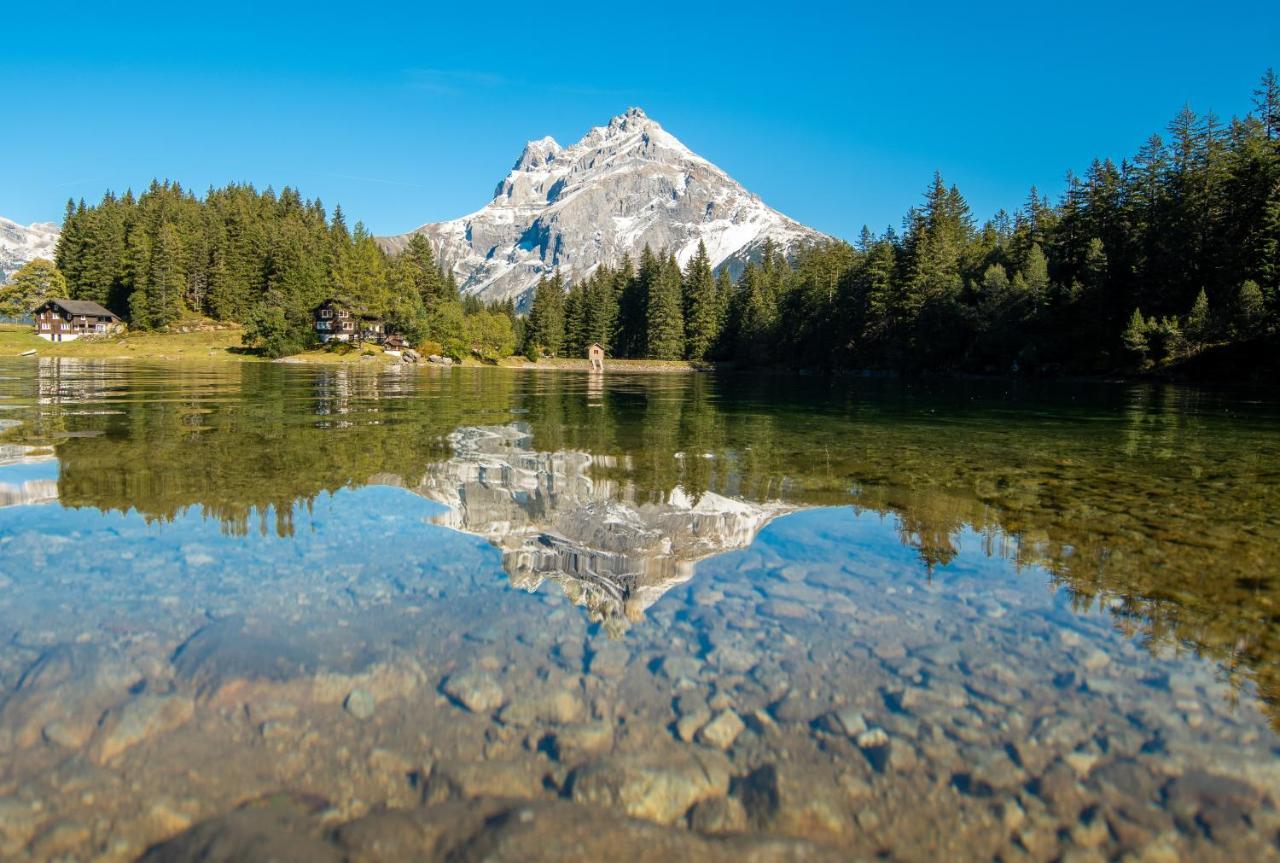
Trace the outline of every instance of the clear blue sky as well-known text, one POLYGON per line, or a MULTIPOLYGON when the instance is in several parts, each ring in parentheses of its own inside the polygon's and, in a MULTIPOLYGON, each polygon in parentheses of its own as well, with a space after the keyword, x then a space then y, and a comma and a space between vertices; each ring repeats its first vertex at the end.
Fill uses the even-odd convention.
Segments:
POLYGON ((0 214, 24 222, 59 219, 66 199, 142 187, 154 176, 174 178, 199 191, 231 181, 295 187, 385 234, 468 213, 485 203, 528 139, 550 134, 566 145, 630 105, 639 105, 686 143, 788 215, 839 236, 853 238, 863 224, 897 226, 937 168, 966 194, 978 216, 1021 203, 1032 183, 1057 196, 1067 169, 1083 170, 1093 156, 1129 156, 1184 103, 1228 117, 1249 110, 1251 91, 1267 65, 1280 67, 1280 3, 1077 3, 751 4, 560 2, 332 5, 131 4, 119 12, 94 4, 21 3, 0 13, 6 36, 0 46, 0 214))

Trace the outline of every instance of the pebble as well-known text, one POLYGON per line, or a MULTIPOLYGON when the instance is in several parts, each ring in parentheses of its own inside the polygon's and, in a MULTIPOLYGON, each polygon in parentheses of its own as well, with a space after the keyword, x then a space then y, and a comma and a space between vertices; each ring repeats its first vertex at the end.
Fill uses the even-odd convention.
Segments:
POLYGON ((343 705, 347 712, 357 719, 363 721, 372 717, 376 709, 376 702, 374 696, 367 690, 358 688, 352 690, 345 698, 343 705))
POLYGON ((711 718, 710 709, 704 708, 697 711, 692 711, 681 716, 676 723, 676 733, 680 740, 687 743, 693 741, 697 733, 711 718))
POLYGON ((731 709, 726 709, 717 715, 697 733, 697 741, 721 750, 725 750, 731 747, 745 728, 745 724, 736 712, 731 709))
POLYGON ((488 714, 502 706, 505 700, 504 692, 494 677, 485 670, 471 669, 448 676, 441 688, 447 695, 473 713, 488 714))
POLYGON ((890 743, 888 734, 882 729, 873 727, 856 735, 855 741, 859 748, 864 749, 873 749, 886 746, 890 743))

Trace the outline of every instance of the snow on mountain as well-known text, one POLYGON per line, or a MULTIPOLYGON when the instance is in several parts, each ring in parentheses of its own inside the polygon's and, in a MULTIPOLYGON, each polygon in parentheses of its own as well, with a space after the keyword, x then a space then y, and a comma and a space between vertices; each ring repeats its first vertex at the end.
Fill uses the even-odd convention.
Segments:
POLYGON ((60 231, 55 223, 35 223, 29 226, 23 226, 0 216, 0 284, 4 283, 25 264, 36 258, 53 259, 60 231))
POLYGON ((616 265, 625 253, 636 260, 644 246, 673 252, 682 266, 695 254, 699 241, 704 242, 713 264, 736 275, 771 239, 786 253, 830 238, 775 211, 716 166, 691 151, 637 107, 591 130, 579 142, 565 149, 550 137, 528 143, 509 174, 499 183, 492 200, 480 210, 459 219, 422 226, 406 234, 379 239, 387 251, 401 251, 415 233, 429 238, 442 264, 453 271, 463 292, 489 301, 513 298, 526 303, 539 278, 558 269, 568 283, 586 276, 600 264, 616 265))

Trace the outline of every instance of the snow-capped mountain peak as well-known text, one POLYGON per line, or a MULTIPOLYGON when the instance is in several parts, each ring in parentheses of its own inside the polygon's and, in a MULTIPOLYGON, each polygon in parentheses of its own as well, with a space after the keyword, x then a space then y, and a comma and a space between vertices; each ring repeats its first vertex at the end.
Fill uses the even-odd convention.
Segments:
POLYGON ((645 246, 674 253, 683 266, 703 242, 714 264, 736 273, 771 240, 785 252, 829 238, 771 209, 716 166, 696 154, 637 106, 588 131, 577 143, 565 148, 550 137, 529 141, 486 207, 460 219, 421 226, 408 234, 382 239, 385 248, 397 252, 415 233, 427 236, 441 261, 453 271, 463 291, 486 300, 528 299, 539 278, 557 270, 569 281, 587 276, 597 265, 617 263, 625 254, 635 259, 645 246))
POLYGON ((53 259, 60 231, 58 225, 51 223, 35 223, 25 226, 0 216, 0 284, 4 283, 25 264, 37 258, 53 259))

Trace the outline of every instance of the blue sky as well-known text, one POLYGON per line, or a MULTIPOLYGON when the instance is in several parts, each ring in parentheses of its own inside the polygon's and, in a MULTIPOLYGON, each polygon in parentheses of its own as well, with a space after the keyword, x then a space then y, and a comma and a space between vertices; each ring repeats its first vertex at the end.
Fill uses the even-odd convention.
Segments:
POLYGON ((323 4, 130 4, 125 11, 105 10, 106 4, 21 4, 0 14, 10 35, 0 45, 3 157, 0 161, 0 214, 22 222, 59 219, 66 199, 142 187, 154 176, 174 178, 199 191, 231 181, 295 187, 385 234, 464 214, 484 204, 527 140, 550 134, 566 145, 632 104, 641 106, 675 135, 789 216, 849 239, 865 224, 895 227, 936 170, 961 187, 979 216, 1022 203, 1032 183, 1057 196, 1067 169, 1083 170, 1093 156, 1128 156, 1184 103, 1228 117, 1249 110, 1251 90, 1267 65, 1280 67, 1280 5, 1249 0, 1232 4, 1124 3, 854 4, 562 3, 548 4, 323 4))

